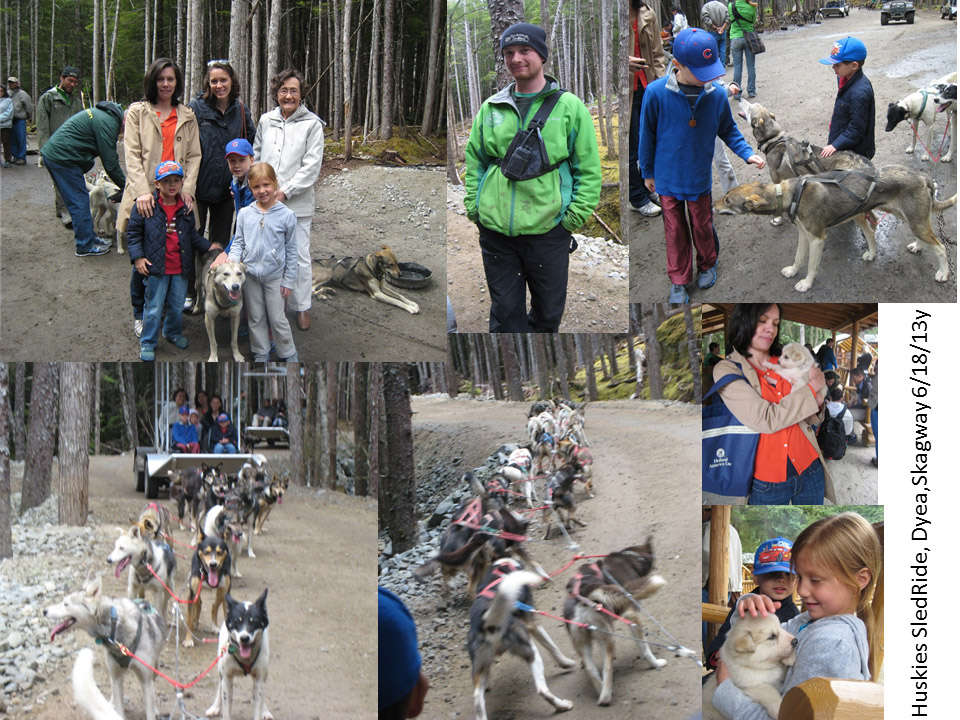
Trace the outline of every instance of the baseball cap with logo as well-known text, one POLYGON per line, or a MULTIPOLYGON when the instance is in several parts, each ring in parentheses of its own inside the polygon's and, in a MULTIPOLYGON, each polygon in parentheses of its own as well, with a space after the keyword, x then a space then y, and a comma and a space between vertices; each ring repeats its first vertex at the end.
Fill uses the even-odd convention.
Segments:
POLYGON ((718 57, 717 43, 707 31, 697 28, 686 28, 677 35, 673 44, 673 51, 675 59, 688 68, 697 79, 703 82, 708 82, 723 76, 726 72, 723 63, 718 57))
POLYGON ((155 174, 155 180, 159 181, 169 176, 178 176, 183 177, 184 173, 182 167, 176 161, 164 161, 157 166, 155 174))
POLYGON ((217 418, 217 422, 220 423, 228 423, 229 421, 229 416, 225 413, 220 413, 217 418))
POLYGON ((866 59, 867 51, 863 42, 853 37, 848 37, 834 42, 829 57, 820 59, 819 62, 825 65, 833 65, 842 62, 856 61, 861 63, 866 59))
POLYGON ((755 554, 753 570, 754 575, 776 572, 791 572, 791 554, 793 545, 791 541, 779 536, 761 543, 755 554))
POLYGON ((252 147, 248 140, 241 138, 237 138, 227 143, 226 148, 226 157, 233 155, 253 156, 254 152, 252 147))

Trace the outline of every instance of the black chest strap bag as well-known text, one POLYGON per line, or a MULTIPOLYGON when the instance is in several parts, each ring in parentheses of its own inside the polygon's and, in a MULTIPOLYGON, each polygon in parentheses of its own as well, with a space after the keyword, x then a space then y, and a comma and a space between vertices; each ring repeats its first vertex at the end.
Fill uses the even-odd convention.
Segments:
POLYGON ((492 161, 499 166, 503 175, 511 180, 520 181, 537 178, 556 169, 563 161, 554 164, 550 164, 542 136, 541 130, 564 90, 560 90, 546 97, 527 127, 518 131, 502 159, 492 161))

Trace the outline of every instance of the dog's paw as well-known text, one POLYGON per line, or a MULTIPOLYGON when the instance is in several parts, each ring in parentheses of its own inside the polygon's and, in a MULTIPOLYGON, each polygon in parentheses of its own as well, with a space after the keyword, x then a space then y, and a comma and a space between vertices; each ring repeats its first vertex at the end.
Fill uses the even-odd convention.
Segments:
POLYGON ((782 268, 781 273, 784 277, 790 278, 796 275, 798 268, 792 266, 789 266, 782 268))
POLYGON ((244 358, 242 354, 238 352, 234 353, 233 352, 233 357, 234 361, 239 362, 243 362, 244 358))
POLYGON ((608 692, 600 695, 597 704, 600 706, 607 706, 610 704, 612 697, 612 692, 608 692))
POLYGON ((183 642, 182 645, 185 648, 190 648, 194 647, 194 642, 192 636, 188 635, 183 642))
POLYGON ((908 251, 915 254, 919 254, 921 251, 921 247, 919 246, 917 241, 913 241, 915 242, 910 243, 906 246, 908 251))
POLYGON ((940 160, 940 162, 945 163, 950 163, 952 160, 952 155, 944 155, 940 160))
POLYGON ((871 261, 875 260, 876 255, 875 251, 868 250, 862 254, 862 259, 865 261, 871 261))
POLYGON ((914 153, 914 149, 913 147, 909 147, 905 149, 906 154, 912 154, 914 153))
POLYGON ((247 554, 248 558, 254 558, 256 557, 252 550, 248 550, 247 554))
POLYGON ((949 271, 938 271, 935 276, 936 282, 946 282, 949 277, 949 271))
POLYGON ((658 670, 664 667, 667 663, 666 659, 659 658, 654 660, 655 662, 650 663, 651 667, 658 670))
POLYGON ((924 153, 921 157, 921 162, 927 162, 930 160, 930 156, 928 154, 924 153))
POLYGON ((408 311, 412 314, 418 314, 420 310, 419 305, 416 303, 411 303, 409 309, 408 307, 408 311))
POLYGON ((125 249, 121 246, 118 243, 117 249, 117 253, 121 255, 125 254, 125 249))
POLYGON ((805 278, 797 283, 796 283, 794 287, 796 291, 801 292, 805 292, 809 290, 813 283, 805 278))
POLYGON ((205 717, 214 717, 220 715, 220 709, 216 703, 205 711, 205 717))
POLYGON ((263 720, 274 720, 272 713, 268 710, 264 708, 262 715, 263 720))
POLYGON ((218 358, 216 354, 211 354, 207 361, 208 362, 214 363, 218 362, 218 358))

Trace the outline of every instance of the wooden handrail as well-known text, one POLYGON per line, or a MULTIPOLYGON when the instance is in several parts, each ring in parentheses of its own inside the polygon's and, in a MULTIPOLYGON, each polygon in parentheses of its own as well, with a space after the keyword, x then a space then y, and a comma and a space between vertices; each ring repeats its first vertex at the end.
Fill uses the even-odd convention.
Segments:
POLYGON ((873 682, 817 677, 806 681, 788 691, 784 697, 777 720, 883 720, 884 712, 883 686, 873 682))

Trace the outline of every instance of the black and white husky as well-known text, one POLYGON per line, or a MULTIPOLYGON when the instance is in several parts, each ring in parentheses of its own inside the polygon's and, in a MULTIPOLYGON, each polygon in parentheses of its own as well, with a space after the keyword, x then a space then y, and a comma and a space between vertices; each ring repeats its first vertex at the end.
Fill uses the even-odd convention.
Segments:
POLYGON ((237 602, 228 593, 226 597, 227 609, 226 618, 220 629, 219 642, 219 651, 222 655, 218 663, 219 685, 214 703, 206 711, 205 716, 212 717, 222 713, 224 720, 230 720, 232 715, 233 679, 238 676, 252 676, 254 684, 253 697, 253 720, 272 720, 272 715, 266 707, 264 686, 268 673, 269 659, 268 622, 266 606, 267 589, 255 602, 237 602))
POLYGON ((468 648, 472 664, 474 688, 474 705, 477 720, 486 720, 485 695, 491 669, 499 656, 507 652, 518 656, 530 665, 538 693, 558 711, 571 710, 573 702, 554 696, 546 685, 544 664, 533 640, 542 645, 562 668, 569 669, 576 665, 576 661, 565 657, 543 628, 536 624, 534 613, 515 609, 516 601, 529 605, 533 603, 530 586, 538 584, 544 579, 531 572, 522 570, 520 564, 513 559, 505 558, 495 562, 483 582, 484 588, 477 596, 470 610, 470 627, 468 633, 468 648))
POLYGON ((163 617, 149 603, 125 598, 109 598, 101 594, 101 579, 98 577, 85 583, 83 589, 67 595, 62 602, 48 607, 44 611, 44 616, 56 624, 51 633, 51 642, 59 635, 74 628, 85 630, 102 644, 111 684, 111 702, 118 716, 123 718, 123 675, 129 666, 139 678, 143 691, 146 720, 156 720, 153 671, 121 652, 121 645, 153 667, 158 667, 160 654, 166 638, 166 624, 163 617))
POLYGON ((107 558, 108 563, 116 564, 115 576, 119 578, 123 570, 129 565, 130 569, 128 576, 128 598, 144 598, 148 587, 154 594, 154 605, 165 619, 169 596, 160 581, 172 588, 175 568, 175 556, 169 545, 152 540, 145 536, 138 525, 132 525, 126 531, 122 531, 115 544, 115 548, 107 558))

